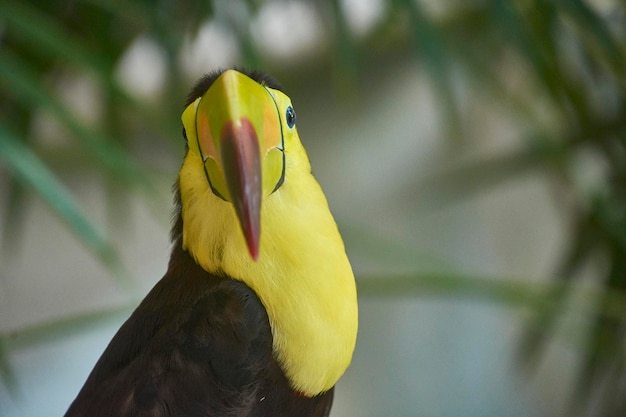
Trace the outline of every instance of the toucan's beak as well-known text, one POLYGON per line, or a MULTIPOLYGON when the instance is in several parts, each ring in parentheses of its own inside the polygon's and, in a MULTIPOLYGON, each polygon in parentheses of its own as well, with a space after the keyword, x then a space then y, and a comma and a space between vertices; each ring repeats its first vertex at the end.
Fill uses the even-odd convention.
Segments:
POLYGON ((276 156, 282 154, 282 136, 280 128, 280 120, 274 100, 266 88, 247 76, 235 70, 227 70, 216 79, 203 96, 190 105, 183 114, 183 122, 187 133, 190 152, 197 152, 202 158, 209 183, 214 194, 233 205, 243 233, 249 253, 254 260, 258 260, 261 230, 261 204, 263 197, 272 192, 283 170, 283 159, 276 156), (263 172, 268 177, 263 179, 263 172))
POLYGON ((223 126, 220 138, 221 144, 221 158, 224 175, 230 196, 238 217, 251 256, 254 260, 258 259, 260 232, 260 217, 262 194, 262 174, 260 158, 260 150, 259 141, 253 125, 246 117, 236 120, 228 120, 223 126))

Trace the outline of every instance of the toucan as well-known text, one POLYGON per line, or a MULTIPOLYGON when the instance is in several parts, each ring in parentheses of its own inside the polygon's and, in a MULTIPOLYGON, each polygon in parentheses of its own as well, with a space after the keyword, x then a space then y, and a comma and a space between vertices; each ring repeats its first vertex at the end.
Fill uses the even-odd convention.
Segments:
POLYGON ((64 416, 100 417, 135 416, 208 417, 329 416, 335 385, 350 364, 356 343, 358 322, 357 293, 353 272, 341 237, 320 186, 312 174, 310 163, 296 128, 296 114, 290 99, 273 78, 257 70, 230 69, 211 72, 200 79, 190 93, 182 117, 186 152, 175 187, 175 213, 171 236, 172 250, 167 271, 114 336, 64 416))

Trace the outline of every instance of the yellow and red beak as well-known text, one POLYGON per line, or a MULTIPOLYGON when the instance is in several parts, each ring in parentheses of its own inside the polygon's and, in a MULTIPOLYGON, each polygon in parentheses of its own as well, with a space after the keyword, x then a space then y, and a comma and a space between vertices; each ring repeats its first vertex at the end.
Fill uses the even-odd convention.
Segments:
POLYGON ((205 172, 213 192, 222 199, 232 203, 239 221, 251 257, 256 260, 259 255, 261 228, 261 205, 263 198, 271 193, 283 172, 283 148, 279 114, 273 98, 268 89, 236 70, 227 70, 217 78, 203 96, 190 105, 183 114, 183 121, 187 135, 190 152, 198 152, 204 162, 205 172))

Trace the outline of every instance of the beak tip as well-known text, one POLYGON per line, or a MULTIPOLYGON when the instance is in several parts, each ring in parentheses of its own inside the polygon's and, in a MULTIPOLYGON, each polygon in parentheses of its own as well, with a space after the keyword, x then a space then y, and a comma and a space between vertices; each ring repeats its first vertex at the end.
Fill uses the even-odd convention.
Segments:
POLYGON ((247 242, 248 251, 251 257, 254 261, 257 261, 259 257, 259 239, 254 237, 255 236, 248 236, 247 242))

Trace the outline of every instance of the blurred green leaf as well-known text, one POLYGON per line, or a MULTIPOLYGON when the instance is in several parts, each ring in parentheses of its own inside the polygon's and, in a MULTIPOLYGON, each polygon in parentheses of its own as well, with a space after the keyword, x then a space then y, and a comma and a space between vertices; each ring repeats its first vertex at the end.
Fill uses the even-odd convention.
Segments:
POLYGON ((113 320, 120 321, 127 317, 140 301, 136 300, 131 303, 110 308, 82 313, 76 314, 69 317, 55 319, 0 334, 0 344, 4 345, 6 351, 24 349, 34 347, 48 342, 57 340, 86 331, 100 325, 105 324, 113 320))
POLYGON ((622 88, 626 88, 626 52, 623 47, 619 45, 608 26, 606 20, 597 15, 587 3, 581 0, 570 0, 560 2, 565 14, 571 17, 579 31, 583 34, 580 40, 591 43, 588 47, 593 50, 599 58, 610 66, 611 70, 617 77, 621 78, 621 84, 622 88))
POLYGON ((32 73, 26 63, 21 62, 19 58, 6 51, 0 51, 0 80, 4 88, 14 95, 15 99, 25 107, 33 109, 41 107, 51 111, 56 118, 60 122, 72 133, 72 137, 80 144, 85 146, 107 169, 108 173, 124 183, 138 185, 145 191, 151 193, 155 192, 147 176, 137 163, 132 161, 128 154, 122 149, 115 145, 113 140, 107 137, 102 131, 90 128, 84 125, 70 110, 65 107, 55 95, 49 92, 41 85, 36 74, 32 73))
POLYGON ((499 186, 503 186, 509 182, 526 174, 553 164, 558 164, 565 159, 570 148, 538 138, 533 141, 527 140, 528 146, 519 150, 505 154, 467 161, 445 169, 440 172, 410 185, 401 193, 407 196, 407 202, 413 204, 416 199, 420 201, 419 209, 425 212, 433 212, 458 203, 499 186))
POLYGON ((87 218, 64 186, 56 180, 55 175, 47 169, 45 165, 34 153, 0 125, 0 160, 16 180, 29 187, 37 193, 51 209, 59 215, 76 235, 114 274, 119 275, 122 270, 120 261, 112 244, 87 218))
POLYGON ((574 280, 584 265, 588 262, 594 251, 594 247, 597 241, 589 224, 581 220, 572 229, 572 237, 568 240, 566 249, 561 258, 561 262, 555 275, 562 285, 562 291, 557 287, 550 289, 548 297, 554 300, 550 305, 536 309, 530 320, 527 331, 523 334, 519 344, 518 353, 521 361, 534 366, 538 364, 539 357, 549 340, 549 336, 557 324, 557 320, 564 310, 567 299, 571 294, 575 283, 574 280))
POLYGON ((0 378, 15 399, 20 397, 19 381, 10 363, 10 356, 11 352, 38 346, 46 343, 75 335, 93 329, 98 326, 114 320, 121 321, 130 314, 139 301, 127 305, 74 315, 66 318, 57 319, 12 331, 0 333, 0 378))
POLYGON ((456 100, 453 89, 452 62, 444 35, 439 28, 435 20, 427 16, 420 3, 410 0, 395 0, 408 17, 415 54, 421 61, 434 83, 436 91, 442 103, 442 111, 445 122, 441 124, 446 136, 453 139, 461 139, 462 133, 456 100))
POLYGON ((332 0, 332 8, 333 24, 335 41, 333 46, 334 52, 333 66, 335 87, 340 95, 351 99, 355 98, 356 87, 358 84, 358 66, 360 62, 355 40, 351 36, 345 13, 339 0, 332 0))
POLYGON ((441 271, 447 268, 447 260, 416 250, 407 243, 385 235, 381 232, 377 232, 366 226, 356 225, 353 221, 338 219, 338 224, 343 238, 349 253, 354 253, 355 255, 363 257, 381 266, 391 274, 395 272, 389 270, 391 267, 404 270, 411 270, 427 268, 441 271))
MULTIPOLYGON (((542 282, 533 282, 532 280, 507 278, 486 278, 482 276, 473 276, 450 272, 432 272, 434 273, 394 274, 383 276, 366 274, 357 277, 359 295, 366 297, 430 297, 434 296, 455 297, 500 303, 504 306, 532 309, 554 307, 560 298, 573 290, 566 283, 542 282)), ((579 289, 585 294, 579 297, 586 301, 602 298, 600 303, 582 303, 571 308, 572 312, 580 315, 604 317, 626 325, 626 291, 617 290, 606 292, 602 289, 579 289)))
POLYGON ((6 201, 4 219, 3 219, 5 227, 2 238, 2 249, 9 253, 14 253, 20 246, 19 232, 24 217, 26 200, 26 191, 23 185, 18 181, 12 178, 8 185, 9 189, 7 193, 8 197, 6 201))
POLYGON ((14 397, 19 397, 20 395, 19 386, 18 381, 12 366, 11 366, 9 358, 8 349, 6 348, 6 344, 2 337, 0 337, 0 378, 5 387, 8 389, 10 394, 14 397))
POLYGON ((4 0, 0 5, 0 13, 8 26, 7 30, 11 30, 12 35, 23 40, 33 49, 39 53, 44 54, 93 70, 101 75, 103 79, 109 78, 114 63, 109 56, 96 53, 79 40, 72 36, 61 26, 61 22, 48 15, 44 14, 28 3, 9 0, 4 0))
MULTIPOLYGON (((425 272, 427 273, 378 275, 362 274, 357 277, 359 295, 363 297, 459 297, 499 303, 508 308, 523 308, 533 310, 537 308, 547 308, 555 306, 555 301, 575 290, 569 285, 562 282, 538 281, 500 277, 489 278, 482 276, 474 276, 451 272, 425 272)), ((586 317, 595 316, 607 318, 626 325, 626 291, 615 290, 607 292, 603 290, 586 287, 576 289, 584 294, 578 297, 586 302, 570 307, 570 312, 586 317), (598 303, 592 301, 600 299, 598 303)))

